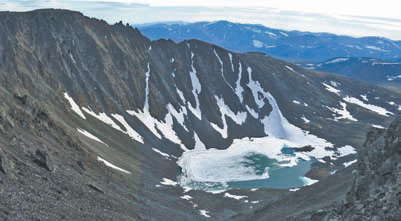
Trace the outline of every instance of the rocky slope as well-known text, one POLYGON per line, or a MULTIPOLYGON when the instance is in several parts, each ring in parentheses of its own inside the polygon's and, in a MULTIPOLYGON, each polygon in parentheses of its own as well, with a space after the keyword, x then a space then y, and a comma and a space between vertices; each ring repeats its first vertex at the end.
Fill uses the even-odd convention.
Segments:
MULTIPOLYGON (((355 154, 341 154, 340 146, 351 145, 357 148, 372 124, 383 125, 398 111, 401 98, 390 91, 343 77, 311 71, 263 55, 251 53, 234 53, 219 47, 195 40, 185 41, 178 44, 167 40, 150 41, 130 26, 121 24, 109 25, 103 21, 86 17, 80 13, 63 10, 39 10, 25 13, 0 12, 0 22, 3 29, 0 33, 0 176, 0 217, 5 219, 40 220, 186 220, 201 219, 226 220, 286 196, 292 199, 301 199, 304 195, 290 194, 288 190, 262 189, 257 191, 245 190, 231 190, 225 193, 213 194, 195 190, 187 191, 176 184, 178 169, 176 161, 183 153, 198 147, 225 149, 237 139, 272 137, 279 131, 284 138, 289 127, 306 135, 313 134, 334 144, 330 147, 322 146, 320 151, 331 154, 315 164, 308 176, 322 181, 305 189, 325 191, 325 178, 332 171, 344 168, 344 163, 352 161, 355 154), (246 201, 233 198, 231 194, 246 195, 246 201)), ((277 210, 277 217, 285 217, 296 209, 295 203, 293 209, 277 210)), ((336 186, 347 186, 347 179, 337 179, 336 186)), ((321 205, 312 201, 304 210, 310 210, 321 205)), ((344 193, 346 188, 337 188, 344 193)))
POLYGON ((401 47, 400 41, 394 41, 386 38, 374 37, 355 38, 347 36, 342 36, 326 33, 317 33, 281 30, 253 24, 241 24, 224 21, 219 21, 215 22, 177 23, 164 23, 139 26, 139 28, 145 35, 154 40, 162 38, 171 39, 178 42, 188 39, 198 39, 222 46, 228 49, 239 52, 256 51, 262 52, 281 59, 314 62, 319 62, 337 57, 358 57, 367 56, 382 59, 390 59, 400 57, 401 47))
POLYGON ((401 124, 401 118, 399 115, 391 124, 388 129, 374 129, 368 133, 364 147, 359 150, 358 161, 353 172, 354 176, 351 188, 347 194, 346 199, 339 205, 334 205, 318 211, 309 216, 302 218, 299 217, 296 219, 315 220, 386 220, 393 221, 400 220, 401 214, 400 203, 401 205, 401 171, 400 160, 401 154, 400 150, 401 124))

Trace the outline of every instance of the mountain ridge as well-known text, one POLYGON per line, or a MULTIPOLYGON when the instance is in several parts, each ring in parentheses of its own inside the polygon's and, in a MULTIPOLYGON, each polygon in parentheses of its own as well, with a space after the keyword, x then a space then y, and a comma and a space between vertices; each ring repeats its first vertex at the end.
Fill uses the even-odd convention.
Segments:
POLYGON ((215 22, 200 22, 180 24, 175 24, 171 22, 167 24, 154 24, 138 27, 142 32, 151 39, 168 38, 179 42, 186 39, 199 39, 222 46, 233 51, 244 52, 257 50, 281 59, 298 61, 296 60, 320 62, 334 57, 349 56, 359 57, 369 55, 369 56, 384 59, 399 57, 400 47, 400 41, 395 41, 381 37, 364 37, 356 38, 348 36, 337 35, 329 33, 319 33, 295 31, 288 31, 277 29, 269 28, 262 25, 244 24, 240 24, 224 21, 217 21, 215 22))

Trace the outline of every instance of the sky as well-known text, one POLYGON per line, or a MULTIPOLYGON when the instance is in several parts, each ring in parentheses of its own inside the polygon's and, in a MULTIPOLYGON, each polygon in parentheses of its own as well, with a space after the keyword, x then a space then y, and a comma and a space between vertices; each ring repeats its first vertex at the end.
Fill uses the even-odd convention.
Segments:
POLYGON ((125 23, 138 24, 160 22, 183 21, 188 22, 225 20, 242 23, 261 24, 268 27, 289 30, 295 30, 319 32, 328 32, 359 37, 364 36, 381 36, 396 40, 401 40, 401 15, 400 11, 401 2, 395 0, 365 1, 357 0, 237 0, 0 0, 0 10, 9 11, 25 11, 43 8, 61 8, 80 11, 88 16, 106 20, 111 24, 121 20, 125 23))

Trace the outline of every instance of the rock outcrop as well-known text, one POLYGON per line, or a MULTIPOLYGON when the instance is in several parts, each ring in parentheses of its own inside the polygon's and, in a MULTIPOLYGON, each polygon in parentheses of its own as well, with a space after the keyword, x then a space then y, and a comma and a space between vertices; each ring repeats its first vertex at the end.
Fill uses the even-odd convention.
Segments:
POLYGON ((399 221, 401 218, 401 116, 398 116, 387 129, 382 129, 374 128, 368 133, 364 147, 359 150, 358 162, 353 172, 355 177, 350 190, 347 194, 346 201, 340 205, 333 206, 316 212, 306 219, 314 220, 318 221, 323 220, 362 221, 368 220, 377 221, 399 221))

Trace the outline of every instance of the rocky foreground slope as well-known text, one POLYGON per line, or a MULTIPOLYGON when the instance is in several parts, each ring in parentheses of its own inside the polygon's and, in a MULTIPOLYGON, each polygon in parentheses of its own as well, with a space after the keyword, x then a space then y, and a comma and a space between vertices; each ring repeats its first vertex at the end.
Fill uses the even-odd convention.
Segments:
POLYGON ((307 70, 264 55, 249 53, 233 53, 219 47, 195 40, 185 41, 177 44, 166 40, 151 41, 130 26, 121 24, 109 25, 105 22, 84 16, 80 13, 63 10, 39 10, 25 13, 0 12, 0 132, 0 218, 15 220, 226 220, 272 205, 287 205, 274 210, 277 220, 320 208, 345 195, 352 174, 342 169, 355 158, 355 154, 342 154, 341 147, 351 145, 357 149, 371 125, 384 126, 399 109, 401 98, 390 91, 343 77, 307 70), (184 189, 177 184, 177 174, 180 169, 175 161, 184 153, 194 149, 227 148, 237 139, 242 139, 279 136, 286 139, 289 127, 305 136, 313 135, 332 143, 315 149, 330 156, 318 156, 320 161, 314 164, 308 177, 322 181, 293 193, 287 190, 261 188, 255 191, 244 189, 214 194, 201 191, 184 189), (322 194, 330 197, 323 202, 322 194), (328 174, 339 170, 333 177, 328 174), (310 199, 306 205, 302 199, 310 199))
POLYGON ((368 133, 364 147, 360 150, 357 164, 354 171, 355 177, 351 189, 347 195, 347 199, 343 205, 333 210, 323 210, 313 216, 315 220, 322 220, 323 218, 327 220, 332 217, 341 220, 384 220, 393 221, 400 220, 401 214, 401 121, 401 117, 397 117, 391 124, 387 130, 381 129, 375 129, 368 133))

